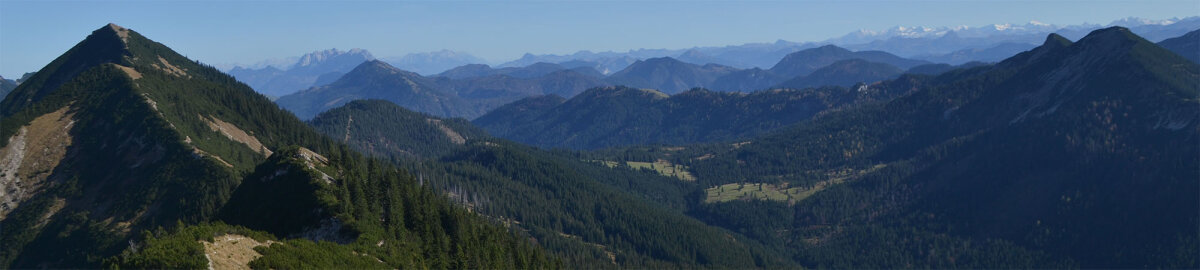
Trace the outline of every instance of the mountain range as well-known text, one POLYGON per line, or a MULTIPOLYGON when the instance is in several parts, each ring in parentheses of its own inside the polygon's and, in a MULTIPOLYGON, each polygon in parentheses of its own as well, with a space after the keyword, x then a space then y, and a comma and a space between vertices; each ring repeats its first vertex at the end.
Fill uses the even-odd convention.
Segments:
POLYGON ((270 97, 278 97, 293 93, 310 87, 323 85, 336 80, 344 74, 363 62, 374 59, 370 53, 361 49, 353 49, 346 51, 331 49, 330 50, 318 51, 302 56, 286 69, 281 69, 269 66, 258 69, 250 69, 238 67, 229 70, 229 74, 261 93, 270 97))
MULTIPOLYGON (((1076 39, 1101 26, 1094 24, 1059 26, 1033 21, 1025 24, 996 24, 977 27, 960 26, 952 27, 895 27, 880 31, 861 30, 841 37, 818 42, 796 43, 781 40, 773 43, 750 43, 741 45, 720 47, 699 47, 678 50, 658 49, 642 49, 625 52, 598 52, 582 51, 567 55, 542 55, 526 54, 519 59, 502 64, 492 70, 479 69, 483 60, 465 53, 444 50, 435 52, 409 54, 401 57, 390 57, 383 60, 401 69, 429 76, 440 75, 452 77, 507 74, 517 77, 523 77, 506 69, 556 65, 589 75, 599 73, 598 77, 609 76, 626 69, 632 64, 653 58, 670 57, 684 62, 701 66, 715 64, 739 69, 728 74, 716 72, 731 77, 722 79, 696 78, 667 78, 660 76, 665 81, 635 85, 639 87, 656 88, 671 93, 698 87, 729 91, 745 91, 769 88, 804 73, 769 74, 765 71, 779 72, 773 66, 779 64, 789 54, 831 43, 855 51, 878 51, 930 62, 957 65, 973 62, 995 62, 1034 47, 1039 39, 1049 33, 1056 33, 1071 39, 1076 39)), ((374 59, 368 54, 356 56, 357 61, 348 61, 335 68, 320 69, 319 74, 293 74, 290 68, 279 68, 268 65, 258 69, 237 67, 229 72, 267 96, 278 97, 311 87, 325 85, 336 80, 360 61, 374 59)), ((1180 19, 1154 20, 1128 18, 1111 22, 1110 26, 1118 25, 1130 27, 1133 31, 1156 41, 1177 36, 1200 27, 1200 16, 1180 19)), ((627 78, 623 75, 619 82, 653 82, 638 78, 627 78)), ((905 69, 915 66, 868 59, 874 62, 883 62, 905 69)), ((324 51, 325 55, 350 52, 324 51)), ((297 57, 293 62, 302 61, 304 57, 297 57)), ((692 75, 699 70, 684 71, 692 75)))
MULTIPOLYGON (((951 57, 953 61, 941 63, 960 64, 975 61, 992 62, 1004 59, 1012 54, 985 53, 976 55, 965 52, 993 49, 1004 52, 1019 52, 1035 47, 1043 36, 1054 32, 1073 40, 1104 26, 1096 24, 1086 24, 1061 26, 1032 21, 1024 24, 995 24, 975 27, 967 26, 941 27, 915 26, 898 26, 883 30, 861 30, 838 37, 816 42, 793 42, 781 40, 770 43, 751 43, 718 47, 697 47, 685 49, 639 49, 622 52, 601 52, 581 51, 573 54, 561 55, 546 54, 542 55, 526 54, 517 60, 500 65, 501 67, 524 66, 538 62, 557 63, 572 61, 607 62, 617 59, 624 59, 613 65, 594 66, 598 70, 615 72, 625 67, 618 63, 630 64, 637 60, 664 57, 672 57, 692 64, 703 65, 711 63, 744 69, 767 68, 776 63, 786 55, 801 50, 830 44, 857 51, 879 50, 906 57, 934 62, 951 57), (1016 44, 1021 44, 1025 47, 1015 51, 1016 44)), ((1153 20, 1129 17, 1111 22, 1107 26, 1124 26, 1149 39, 1157 41, 1176 36, 1200 28, 1200 17, 1194 17, 1153 20)))
POLYGON ((381 99, 393 102, 416 111, 444 117, 462 117, 473 118, 483 114, 491 109, 525 97, 544 94, 573 95, 586 89, 606 85, 600 79, 555 65, 550 68, 541 68, 538 64, 527 68, 511 68, 503 69, 506 73, 496 73, 488 67, 480 65, 481 69, 473 69, 472 65, 448 71, 443 76, 429 77, 396 68, 382 61, 375 60, 363 63, 332 83, 323 86, 315 87, 276 99, 280 106, 291 111, 303 119, 308 119, 324 111, 358 99, 381 99))
POLYGON ((433 75, 457 67, 466 65, 486 63, 487 61, 467 53, 445 50, 440 51, 417 53, 411 53, 403 56, 382 58, 382 60, 398 68, 418 73, 424 75, 433 75))
POLYGON ((654 144, 669 144, 676 145, 702 142, 725 141, 751 137, 806 120, 824 112, 863 103, 885 100, 904 94, 919 85, 921 80, 915 77, 896 80, 888 84, 879 84, 856 89, 833 87, 798 90, 776 90, 745 93, 716 92, 700 89, 696 89, 669 96, 659 91, 624 87, 612 87, 591 89, 570 99, 553 96, 532 97, 500 107, 471 122, 496 136, 531 145, 548 148, 591 149, 620 146, 654 144))
POLYGON ((425 76, 396 68, 381 61, 369 61, 329 84, 308 89, 277 99, 277 103, 306 120, 321 112, 357 99, 384 99, 413 110, 442 117, 463 117, 472 119, 500 106, 524 98, 545 95, 557 95, 567 99, 589 88, 610 85, 621 85, 639 88, 655 89, 669 95, 695 88, 708 88, 725 91, 748 91, 771 88, 799 88, 838 85, 848 87, 858 83, 871 83, 901 75, 901 69, 892 65, 906 68, 928 63, 920 60, 905 59, 884 52, 872 51, 854 52, 830 45, 791 53, 769 70, 745 70, 713 64, 701 66, 666 57, 638 61, 618 72, 605 76, 588 66, 571 68, 559 64, 537 63, 522 67, 493 68, 482 64, 464 65, 433 76, 425 76), (881 62, 837 62, 850 59, 862 59, 881 62))

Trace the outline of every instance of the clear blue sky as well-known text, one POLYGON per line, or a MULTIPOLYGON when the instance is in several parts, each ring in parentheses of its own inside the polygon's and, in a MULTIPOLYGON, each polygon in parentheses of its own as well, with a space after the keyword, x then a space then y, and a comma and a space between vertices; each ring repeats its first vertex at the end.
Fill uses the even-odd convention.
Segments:
POLYGON ((96 29, 110 22, 128 27, 187 56, 208 63, 253 63, 264 59, 294 56, 325 48, 364 48, 381 57, 444 49, 463 51, 497 62, 518 58, 524 53, 568 53, 580 50, 604 51, 643 48, 680 48, 783 40, 796 41, 819 41, 860 29, 882 29, 898 25, 946 26, 951 25, 976 26, 997 23, 1023 23, 1033 20, 1056 24, 1108 23, 1115 19, 1132 16, 1155 19, 1200 15, 1200 0, 1112 1, 794 1, 328 1, 30 1, 0 0, 0 75, 11 78, 30 71, 36 71, 96 29))

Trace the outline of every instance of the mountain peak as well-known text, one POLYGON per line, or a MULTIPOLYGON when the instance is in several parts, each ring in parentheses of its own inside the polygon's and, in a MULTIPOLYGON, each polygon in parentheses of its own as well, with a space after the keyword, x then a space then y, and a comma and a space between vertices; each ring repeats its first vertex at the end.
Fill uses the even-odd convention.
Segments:
POLYGON ((101 33, 117 35, 123 43, 128 43, 129 36, 130 30, 127 28, 118 25, 114 23, 110 23, 93 32, 96 33, 101 33))
POLYGON ((125 28, 114 23, 109 23, 105 26, 115 31, 127 31, 129 30, 125 28))
POLYGON ((1107 42, 1134 41, 1142 39, 1136 35, 1126 27, 1118 26, 1115 26, 1093 31, 1078 41, 1082 42, 1086 40, 1090 42, 1107 42))
POLYGON ((1150 42, 1132 33, 1129 29, 1122 27, 1111 27, 1092 31, 1084 37, 1073 43, 1067 39, 1057 34, 1049 34, 1044 44, 1029 51, 1010 58, 1004 61, 1008 63, 1022 65, 1035 62, 1049 55, 1061 55, 1068 47, 1073 54, 1089 55, 1091 57, 1120 57, 1129 53, 1137 44, 1150 42))
POLYGON ((842 50, 846 50, 845 49, 835 45, 831 44, 827 44, 810 50, 825 51, 842 50))
POLYGON ((332 49, 317 51, 302 56, 298 62, 293 65, 293 68, 311 67, 321 65, 328 64, 341 65, 341 62, 352 61, 354 65, 360 63, 359 61, 376 59, 368 51, 359 48, 355 48, 348 51, 342 51, 332 47, 332 49))
POLYGON ((352 70, 351 73, 354 73, 366 71, 380 71, 393 73, 401 70, 383 61, 377 60, 370 60, 364 62, 357 67, 352 70))
POLYGON ((649 63, 670 63, 679 62, 679 61, 671 57, 665 56, 663 57, 651 58, 644 60, 644 62, 649 63))
POLYGON ((1070 40, 1060 35, 1055 33, 1050 33, 1047 37, 1042 46, 1061 47, 1066 47, 1072 44, 1070 40))
MULTIPOLYGON (((68 82, 77 75, 93 67, 106 64, 113 63, 128 67, 132 65, 130 47, 131 37, 135 37, 139 40, 146 39, 136 34, 131 30, 111 23, 103 26, 94 31, 70 50, 57 58, 22 84, 28 83, 32 86, 15 91, 8 96, 16 97, 5 99, 0 104, 3 108, 1 114, 8 114, 15 113, 40 100, 56 90, 62 85, 68 82)), ((157 60, 155 56, 142 56, 143 61, 152 61, 157 60)), ((138 45, 146 43, 138 40, 138 45)))

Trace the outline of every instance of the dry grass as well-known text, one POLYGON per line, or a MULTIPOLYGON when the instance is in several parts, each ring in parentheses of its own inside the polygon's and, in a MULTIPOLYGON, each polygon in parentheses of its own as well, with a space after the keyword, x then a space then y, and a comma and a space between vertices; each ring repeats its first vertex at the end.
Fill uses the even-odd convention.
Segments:
POLYGON ((674 164, 666 160, 660 159, 652 163, 648 162, 626 162, 627 165, 635 169, 653 169, 661 175, 677 178, 684 181, 694 181, 697 179, 692 175, 691 175, 686 166, 674 164))
MULTIPOLYGON (((660 175, 677 178, 684 181, 695 181, 696 179, 688 170, 687 166, 674 164, 666 160, 660 159, 653 162, 644 162, 628 161, 624 164, 635 170, 644 169, 650 169, 655 171, 660 175)), ((609 168, 616 168, 620 163, 615 161, 597 160, 591 160, 591 162, 597 162, 609 168)))
POLYGON ((118 36, 122 41, 127 43, 129 38, 129 29, 122 27, 112 23, 109 23, 108 26, 114 30, 118 36))
POLYGON ((261 256, 263 256, 253 249, 256 247, 274 244, 274 241, 259 242, 253 239, 241 235, 229 234, 215 237, 213 242, 199 241, 204 245, 205 255, 209 262, 209 269, 250 269, 248 263, 261 256))
POLYGON ((205 117, 201 116, 201 118, 213 131, 217 131, 219 132, 228 138, 246 145, 253 151, 257 152, 265 156, 269 156, 273 154, 273 152, 265 147, 262 143, 253 136, 235 126, 235 125, 223 121, 214 117, 205 117))
POLYGON ((165 59, 160 56, 158 56, 159 63, 152 64, 154 67, 167 73, 174 76, 181 77, 191 77, 186 72, 186 71, 171 64, 165 59))
POLYGON ((135 80, 139 79, 143 76, 141 74, 131 67, 123 66, 124 65, 111 64, 114 66, 123 71, 131 78, 135 80))

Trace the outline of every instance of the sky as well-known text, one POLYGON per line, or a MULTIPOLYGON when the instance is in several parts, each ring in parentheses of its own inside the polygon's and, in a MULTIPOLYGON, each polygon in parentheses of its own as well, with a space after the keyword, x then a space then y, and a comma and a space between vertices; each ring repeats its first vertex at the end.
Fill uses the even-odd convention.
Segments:
POLYGON ((1036 21, 1061 25, 1086 23, 1107 24, 1114 20, 1131 16, 1152 19, 1200 16, 1200 0, 1052 1, 951 1, 947 0, 915 1, 855 0, 829 1, 386 1, 46 1, 0 0, 0 76, 17 79, 22 73, 36 71, 99 28, 110 22, 132 29, 195 60, 211 64, 254 63, 266 59, 298 56, 315 50, 365 48, 378 58, 408 54, 446 49, 470 53, 495 63, 516 59, 525 53, 566 54, 581 50, 620 51, 642 48, 681 48, 732 45, 754 42, 793 41, 821 41, 861 29, 880 30, 896 26, 969 26, 1036 21))

